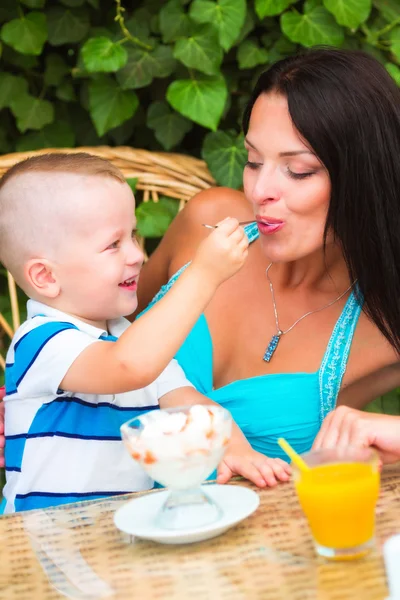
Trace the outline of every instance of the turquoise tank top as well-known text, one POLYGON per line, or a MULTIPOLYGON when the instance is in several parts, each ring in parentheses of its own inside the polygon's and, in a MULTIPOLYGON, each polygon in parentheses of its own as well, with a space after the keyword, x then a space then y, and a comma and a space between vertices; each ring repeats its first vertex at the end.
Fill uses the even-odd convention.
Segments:
MULTIPOLYGON (((353 336, 362 307, 352 292, 333 330, 319 370, 312 373, 297 372, 299 373, 268 374, 235 381, 218 389, 213 388, 213 354, 212 341, 205 315, 201 315, 175 357, 183 369, 189 381, 195 386, 197 390, 230 411, 234 419, 254 449, 270 457, 277 457, 287 460, 286 456, 277 444, 277 437, 285 437, 297 452, 304 452, 310 449, 324 418, 335 406, 348 358, 353 336)), ((189 263, 182 267, 156 295, 150 304, 149 308, 165 295, 189 263)), ((255 223, 244 228, 250 242, 258 238, 258 229, 255 223)))

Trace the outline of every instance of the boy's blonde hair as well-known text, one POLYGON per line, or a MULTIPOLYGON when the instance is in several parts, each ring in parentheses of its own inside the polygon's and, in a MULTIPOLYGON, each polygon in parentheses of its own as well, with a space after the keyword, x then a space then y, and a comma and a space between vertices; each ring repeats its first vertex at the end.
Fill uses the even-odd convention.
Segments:
POLYGON ((20 286, 24 288, 22 272, 24 263, 29 257, 29 253, 33 251, 43 252, 44 238, 54 246, 60 233, 54 225, 54 217, 59 216, 65 208, 57 199, 57 182, 53 175, 69 174, 73 175, 110 177, 122 183, 126 181, 121 171, 107 160, 84 152, 74 153, 48 153, 28 158, 14 165, 0 178, 0 261, 13 275, 20 286), (43 178, 38 178, 38 174, 43 174, 43 178))
POLYGON ((122 172, 109 161, 100 157, 83 152, 77 152, 75 153, 47 153, 31 157, 17 163, 9 169, 6 172, 0 179, 0 191, 12 177, 25 173, 40 172, 44 173, 55 172, 73 173, 87 175, 100 175, 113 177, 119 181, 126 182, 122 172))

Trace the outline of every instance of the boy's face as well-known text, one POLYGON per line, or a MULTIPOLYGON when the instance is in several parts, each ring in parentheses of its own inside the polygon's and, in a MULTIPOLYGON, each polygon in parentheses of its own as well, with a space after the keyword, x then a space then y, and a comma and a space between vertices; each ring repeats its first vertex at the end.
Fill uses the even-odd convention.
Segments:
POLYGON ((105 328, 105 321, 131 314, 137 307, 137 285, 139 273, 143 262, 143 254, 136 241, 135 234, 136 221, 134 213, 134 197, 129 186, 110 177, 91 176, 82 178, 82 185, 78 188, 74 185, 71 190, 75 197, 71 203, 76 209, 70 232, 66 230, 67 240, 58 256, 55 268, 60 286, 60 293, 57 299, 57 308, 99 327, 105 328))

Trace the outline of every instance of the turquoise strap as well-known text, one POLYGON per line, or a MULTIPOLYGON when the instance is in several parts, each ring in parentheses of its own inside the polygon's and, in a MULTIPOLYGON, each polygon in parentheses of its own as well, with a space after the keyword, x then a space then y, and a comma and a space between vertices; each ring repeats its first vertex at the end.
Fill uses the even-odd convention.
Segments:
POLYGON ((319 374, 320 400, 320 418, 321 424, 329 412, 335 408, 337 398, 341 385, 342 379, 346 369, 349 354, 355 329, 362 309, 362 300, 360 303, 353 290, 335 326, 322 362, 319 374))

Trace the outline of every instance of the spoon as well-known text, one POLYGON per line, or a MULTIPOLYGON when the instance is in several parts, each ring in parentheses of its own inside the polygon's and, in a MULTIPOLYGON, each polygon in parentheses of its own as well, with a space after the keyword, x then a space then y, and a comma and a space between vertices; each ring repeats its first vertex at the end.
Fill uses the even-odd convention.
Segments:
MULTIPOLYGON (((214 229, 218 227, 218 225, 201 224, 203 226, 210 229, 214 229)), ((254 220, 248 221, 239 222, 239 225, 245 225, 257 222, 253 219, 254 220)))

